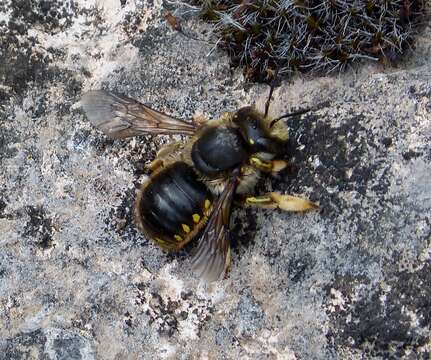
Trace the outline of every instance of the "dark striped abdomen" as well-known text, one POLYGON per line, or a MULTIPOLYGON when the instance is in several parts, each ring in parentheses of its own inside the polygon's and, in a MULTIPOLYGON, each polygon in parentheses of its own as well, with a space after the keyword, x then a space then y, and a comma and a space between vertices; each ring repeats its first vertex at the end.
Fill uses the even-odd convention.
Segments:
POLYGON ((137 199, 136 210, 137 220, 145 234, 150 237, 162 247, 173 250, 179 249, 194 236, 205 218, 205 214, 212 204, 212 195, 205 185, 200 181, 192 168, 184 163, 178 162, 169 166, 158 173, 150 177, 149 181, 143 188, 137 199))

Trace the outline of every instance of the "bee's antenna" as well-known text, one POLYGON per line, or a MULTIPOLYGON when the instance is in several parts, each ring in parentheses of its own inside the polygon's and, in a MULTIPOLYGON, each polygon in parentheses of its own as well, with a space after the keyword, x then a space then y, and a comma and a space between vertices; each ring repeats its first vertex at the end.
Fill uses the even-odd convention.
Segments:
POLYGON ((275 86, 273 86, 273 83, 271 83, 270 88, 269 94, 267 100, 265 104, 265 110, 264 117, 266 118, 268 114, 270 104, 272 96, 275 86))
POLYGON ((280 120, 286 118, 295 116, 304 114, 313 109, 309 108, 307 109, 299 110, 294 112, 285 114, 271 121, 271 122, 269 126, 271 127, 280 120))
POLYGON ((285 114, 271 121, 270 125, 269 126, 270 128, 276 123, 280 120, 285 118, 292 117, 300 115, 307 113, 311 111, 316 111, 321 109, 326 108, 331 106, 331 102, 329 100, 325 100, 311 107, 304 109, 298 110, 294 112, 285 114))
POLYGON ((278 84, 278 67, 273 74, 273 76, 272 80, 269 85, 270 85, 270 89, 269 94, 267 100, 265 104, 265 108, 264 117, 266 118, 268 114, 270 104, 272 97, 273 92, 275 88, 278 84))

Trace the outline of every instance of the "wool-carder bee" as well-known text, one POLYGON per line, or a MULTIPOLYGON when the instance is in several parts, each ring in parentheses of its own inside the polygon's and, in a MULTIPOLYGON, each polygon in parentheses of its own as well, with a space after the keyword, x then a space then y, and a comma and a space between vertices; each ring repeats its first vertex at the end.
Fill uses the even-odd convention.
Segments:
POLYGON ((269 99, 263 114, 250 107, 244 107, 235 112, 226 112, 217 120, 198 120, 187 122, 154 110, 128 97, 101 90, 84 93, 81 103, 90 122, 110 138, 116 139, 149 134, 180 134, 189 136, 188 141, 171 143, 159 150, 155 159, 148 166, 152 174, 139 190, 135 205, 135 217, 137 225, 145 235, 165 250, 178 251, 194 238, 199 238, 192 260, 192 268, 203 280, 210 281, 220 279, 225 273, 230 263, 230 250, 229 227, 231 206, 235 193, 241 204, 269 209, 280 209, 286 211, 301 212, 318 208, 316 204, 303 198, 272 192, 259 196, 252 195, 252 191, 261 173, 276 173, 287 167, 287 160, 277 159, 285 155, 288 138, 287 124, 279 120, 284 117, 301 114, 305 111, 288 114, 277 119, 270 119, 268 115, 269 99))

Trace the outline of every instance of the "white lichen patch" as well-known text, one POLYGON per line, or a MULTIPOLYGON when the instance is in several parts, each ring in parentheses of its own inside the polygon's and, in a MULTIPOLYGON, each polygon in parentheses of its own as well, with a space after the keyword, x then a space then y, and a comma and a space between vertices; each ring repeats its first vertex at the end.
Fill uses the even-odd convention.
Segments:
POLYGON ((159 273, 157 277, 151 276, 151 281, 146 283, 140 283, 136 284, 136 303, 140 310, 149 317, 149 321, 153 330, 162 335, 173 336, 184 341, 197 340, 199 336, 200 329, 211 316, 213 305, 211 301, 191 292, 184 286, 184 282, 171 274, 172 264, 167 264, 159 273))
POLYGON ((88 90, 100 87, 103 79, 108 77, 119 68, 136 66, 138 59, 138 49, 132 45, 123 29, 123 24, 127 14, 139 12, 142 16, 138 31, 144 32, 148 25, 148 21, 161 11, 161 1, 154 1, 151 6, 145 2, 127 1, 123 7, 120 1, 113 0, 105 1, 94 0, 90 1, 80 0, 76 2, 79 10, 71 26, 62 31, 52 34, 47 33, 40 29, 34 28, 29 30, 29 35, 37 38, 41 45, 34 51, 41 51, 45 53, 48 48, 62 49, 66 50, 66 59, 58 60, 48 53, 54 64, 62 69, 73 69, 77 71, 84 69, 91 74, 91 79, 84 78, 84 89, 88 90))
POLYGON ((341 311, 345 310, 345 305, 346 301, 342 293, 336 289, 332 288, 331 287, 330 294, 330 300, 327 306, 328 311, 332 312, 341 311))
POLYGON ((240 358, 246 360, 250 360, 255 359, 258 355, 259 357, 266 356, 271 359, 278 360, 294 360, 298 359, 294 351, 287 346, 283 346, 280 338, 284 336, 279 334, 275 335, 269 330, 266 329, 261 332, 255 335, 252 339, 241 341, 241 346, 244 350, 245 354, 240 358))
POLYGON ((422 267, 425 263, 425 262, 430 260, 431 258, 431 238, 429 238, 426 243, 419 255, 419 260, 422 264, 422 267))

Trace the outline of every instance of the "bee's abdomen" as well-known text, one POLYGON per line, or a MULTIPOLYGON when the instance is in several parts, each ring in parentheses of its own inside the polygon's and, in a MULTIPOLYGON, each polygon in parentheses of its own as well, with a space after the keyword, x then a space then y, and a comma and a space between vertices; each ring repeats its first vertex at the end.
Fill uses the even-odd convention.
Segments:
POLYGON ((234 128, 227 128, 213 127, 206 130, 193 145, 191 155, 194 164, 197 170, 203 174, 210 176, 216 175, 222 172, 229 171, 247 160, 249 156, 245 147, 244 141, 239 133, 234 128))
POLYGON ((212 196, 210 192, 202 182, 198 180, 197 176, 192 168, 186 164, 181 162, 177 162, 169 166, 165 169, 150 178, 149 182, 144 186, 142 191, 138 197, 136 206, 137 220, 145 234, 150 237, 157 243, 163 247, 174 250, 180 248, 193 237, 205 218, 205 213, 212 203, 212 196))

